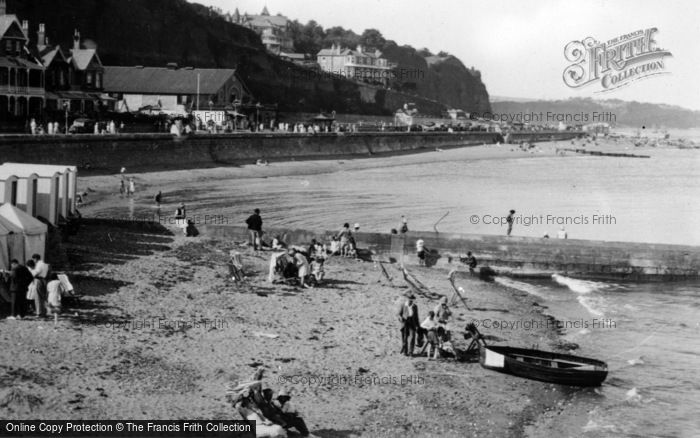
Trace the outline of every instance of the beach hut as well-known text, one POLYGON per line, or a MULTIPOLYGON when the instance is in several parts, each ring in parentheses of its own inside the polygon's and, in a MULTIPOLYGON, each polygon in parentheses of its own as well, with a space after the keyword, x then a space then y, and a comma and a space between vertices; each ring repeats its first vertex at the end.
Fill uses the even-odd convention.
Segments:
POLYGON ((0 203, 11 203, 12 205, 16 205, 18 200, 18 194, 19 178, 8 170, 0 168, 0 203))
POLYGON ((0 172, 13 173, 23 181, 19 186, 19 191, 26 199, 27 203, 19 203, 20 208, 34 217, 42 217, 53 224, 58 224, 59 217, 68 218, 76 213, 77 167, 65 165, 45 165, 18 163, 5 163, 0 168, 0 172))
POLYGON ((19 245, 18 241, 11 239, 11 245, 8 245, 9 259, 15 258, 19 260, 23 261, 35 254, 39 254, 44 260, 48 229, 47 225, 7 202, 0 207, 0 224, 12 231, 15 235, 22 236, 23 245, 19 245))
POLYGON ((2 191, 3 193, 0 197, 0 203, 6 202, 16 206, 31 215, 35 217, 36 205, 36 197, 38 189, 38 176, 34 173, 23 176, 16 175, 11 169, 0 166, 0 185, 3 185, 2 191))

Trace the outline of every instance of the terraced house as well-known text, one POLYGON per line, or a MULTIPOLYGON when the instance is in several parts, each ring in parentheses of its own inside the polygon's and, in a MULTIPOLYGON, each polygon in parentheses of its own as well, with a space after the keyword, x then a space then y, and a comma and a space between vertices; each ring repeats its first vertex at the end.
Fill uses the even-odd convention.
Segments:
POLYGON ((43 109, 45 101, 44 74, 44 68, 35 51, 30 47, 28 34, 29 24, 26 20, 20 23, 16 16, 7 13, 5 0, 0 0, 0 120, 4 121, 25 119, 34 114, 40 114, 43 109))

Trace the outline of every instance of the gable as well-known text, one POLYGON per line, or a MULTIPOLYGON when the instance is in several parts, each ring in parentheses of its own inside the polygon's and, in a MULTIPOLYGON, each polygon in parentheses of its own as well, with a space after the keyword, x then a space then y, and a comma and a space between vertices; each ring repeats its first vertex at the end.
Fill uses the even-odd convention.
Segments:
POLYGON ((23 32, 18 22, 16 21, 12 21, 2 35, 2 38, 13 38, 26 40, 26 37, 23 32))

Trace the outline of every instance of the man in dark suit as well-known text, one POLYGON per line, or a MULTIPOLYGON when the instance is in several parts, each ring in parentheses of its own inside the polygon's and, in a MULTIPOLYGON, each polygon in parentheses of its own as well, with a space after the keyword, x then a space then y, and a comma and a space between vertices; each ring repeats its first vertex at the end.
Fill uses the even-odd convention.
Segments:
POLYGON ((260 215, 260 210, 256 208, 253 214, 245 221, 248 227, 249 235, 250 242, 249 243, 254 249, 256 252, 259 248, 258 247, 261 241, 263 220, 260 215))
POLYGON ((7 319, 20 319, 24 316, 27 309, 26 296, 28 288, 33 280, 33 277, 29 270, 24 266, 19 264, 18 260, 14 259, 11 262, 11 270, 7 273, 8 285, 8 291, 10 296, 11 310, 11 315, 7 319))
POLYGON ((419 327, 419 321, 418 308, 415 302, 415 295, 408 291, 405 296, 406 300, 401 302, 401 306, 398 311, 398 317, 401 324, 402 348, 400 353, 409 356, 413 356, 416 338, 416 334, 419 327))

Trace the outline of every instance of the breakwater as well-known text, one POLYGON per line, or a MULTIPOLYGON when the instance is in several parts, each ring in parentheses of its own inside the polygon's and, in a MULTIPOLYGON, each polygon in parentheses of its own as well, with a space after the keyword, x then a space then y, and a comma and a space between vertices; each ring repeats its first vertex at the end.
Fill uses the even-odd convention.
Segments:
MULTIPOLYGON (((700 247, 676 245, 537 238, 468 234, 424 232, 411 232, 405 235, 361 232, 354 234, 359 248, 369 249, 384 260, 399 261, 416 264, 415 241, 422 238, 429 253, 428 265, 466 267, 458 259, 468 251, 472 251, 482 267, 488 266, 497 274, 516 276, 549 276, 555 273, 580 278, 640 281, 660 281, 694 279, 700 278, 700 247)), ((314 232, 302 230, 268 229, 267 236, 282 235, 289 244, 307 244, 314 238, 326 241, 334 232, 314 232)), ((247 240, 246 228, 230 225, 206 225, 199 230, 212 237, 230 240, 247 240)))
MULTIPOLYGON (((396 132, 373 132, 365 133, 280 134, 274 133, 201 134, 179 137, 167 134, 74 135, 66 136, 42 136, 14 135, 0 136, 0 162, 11 162, 76 165, 83 171, 88 170, 92 173, 116 173, 123 165, 133 171, 151 171, 222 166, 250 163, 260 159, 275 161, 318 159, 347 156, 362 157, 397 154, 494 143, 503 141, 502 134, 489 132, 424 132, 420 133, 396 132)), ((581 134, 568 132, 552 132, 547 135, 548 139, 565 140, 581 134)), ((531 133, 539 137, 543 133, 531 133)))
POLYGON ((643 155, 623 153, 610 153, 599 151, 582 149, 580 148, 573 149, 569 148, 558 148, 557 150, 558 154, 560 151, 565 152, 572 152, 580 154, 588 155, 601 156, 618 157, 639 158, 650 158, 650 155, 643 155))

